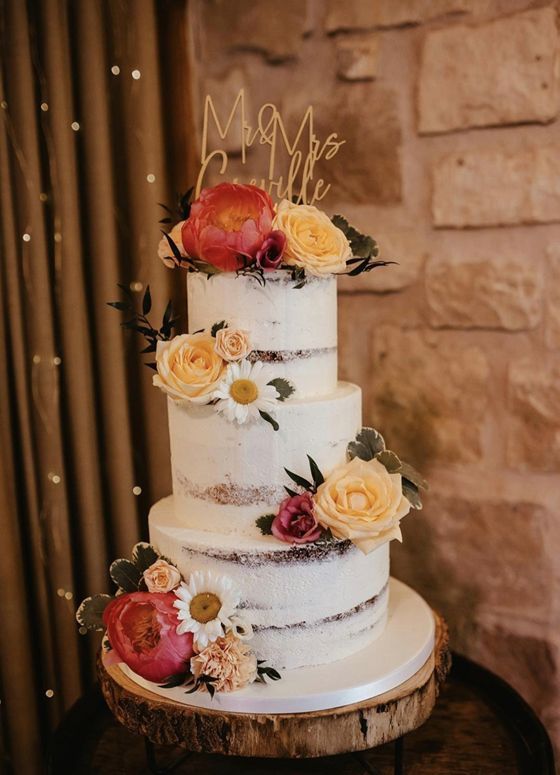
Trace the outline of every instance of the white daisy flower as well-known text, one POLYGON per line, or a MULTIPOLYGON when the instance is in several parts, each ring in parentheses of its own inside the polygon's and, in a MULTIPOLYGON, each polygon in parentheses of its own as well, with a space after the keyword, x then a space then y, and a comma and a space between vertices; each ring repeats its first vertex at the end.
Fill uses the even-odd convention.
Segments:
POLYGON ((259 418, 259 411, 267 412, 274 408, 281 395, 273 385, 268 384, 274 377, 273 371, 259 360, 253 364, 246 360, 236 363, 229 363, 225 377, 214 394, 214 398, 218 400, 216 406, 217 410, 224 413, 229 421, 243 424, 251 420, 259 418))
POLYGON ((227 630, 232 628, 233 624, 232 620, 240 601, 240 595, 230 578, 210 571, 196 571, 191 574, 188 585, 184 581, 174 592, 178 599, 174 603, 174 607, 178 609, 178 618, 180 622, 177 628, 177 633, 193 632, 195 648, 200 651, 223 634, 227 630))

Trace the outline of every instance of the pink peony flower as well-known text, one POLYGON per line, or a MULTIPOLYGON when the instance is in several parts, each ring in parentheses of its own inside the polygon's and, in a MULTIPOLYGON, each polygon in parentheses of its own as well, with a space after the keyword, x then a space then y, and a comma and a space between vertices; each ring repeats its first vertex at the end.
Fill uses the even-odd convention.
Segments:
POLYGON ((271 530, 274 536, 283 541, 291 543, 302 544, 315 541, 320 537, 322 530, 314 514, 314 504, 311 494, 307 492, 303 494, 286 498, 281 504, 277 515, 271 525, 271 530))
POLYGON ((231 184, 224 182, 214 187, 203 189, 198 200, 192 205, 189 218, 182 227, 182 242, 188 256, 197 259, 201 259, 225 271, 234 271, 242 267, 246 263, 250 264, 255 262, 257 253, 263 244, 265 236, 269 234, 274 213, 274 206, 271 198, 264 190, 252 185, 231 184))
POLYGON ((282 231, 276 230, 270 232, 265 238, 261 247, 256 254, 256 264, 265 271, 273 271, 279 267, 282 261, 286 245, 286 236, 282 231))
POLYGON ((121 595, 111 602, 104 611, 103 618, 112 650, 106 660, 109 664, 121 661, 125 663, 136 673, 147 680, 158 683, 170 676, 181 673, 188 669, 188 663, 194 653, 192 633, 177 634, 176 629, 179 622, 176 610, 173 605, 177 598, 172 592, 166 593, 135 592, 121 595))

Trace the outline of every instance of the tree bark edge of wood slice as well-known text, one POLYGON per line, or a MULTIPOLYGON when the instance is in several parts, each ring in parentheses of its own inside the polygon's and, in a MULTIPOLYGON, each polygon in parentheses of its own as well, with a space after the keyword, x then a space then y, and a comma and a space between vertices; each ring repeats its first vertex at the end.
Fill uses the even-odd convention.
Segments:
POLYGON ((434 611, 436 623, 435 643, 432 655, 417 673, 401 685, 377 697, 354 704, 317 712, 268 715, 263 714, 229 713, 190 706, 168 700, 141 687, 125 675, 118 665, 105 667, 100 654, 98 660, 98 675, 105 700, 118 721, 131 731, 145 736, 157 744, 178 745, 191 751, 250 757, 289 758, 313 758, 369 749, 398 738, 422 725, 431 714, 441 686, 448 674, 451 664, 448 630, 443 618, 434 611))

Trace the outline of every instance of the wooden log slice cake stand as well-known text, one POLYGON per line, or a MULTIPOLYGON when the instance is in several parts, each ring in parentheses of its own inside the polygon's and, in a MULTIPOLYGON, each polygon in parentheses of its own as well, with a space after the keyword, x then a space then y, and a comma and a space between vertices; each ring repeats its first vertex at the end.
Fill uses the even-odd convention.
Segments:
POLYGON ((441 616, 434 612, 436 626, 433 652, 423 666, 409 679, 395 688, 371 699, 332 709, 313 712, 274 714, 233 713, 187 705, 162 697, 140 686, 125 674, 119 665, 105 666, 100 655, 98 669, 102 691, 110 710, 126 728, 145 737, 147 742, 148 759, 152 772, 162 772, 156 765, 152 743, 180 746, 191 752, 215 753, 246 757, 293 758, 321 757, 366 750, 393 740, 401 740, 396 756, 395 772, 402 772, 402 736, 423 724, 431 714, 442 683, 448 674, 451 664, 447 627, 441 616))

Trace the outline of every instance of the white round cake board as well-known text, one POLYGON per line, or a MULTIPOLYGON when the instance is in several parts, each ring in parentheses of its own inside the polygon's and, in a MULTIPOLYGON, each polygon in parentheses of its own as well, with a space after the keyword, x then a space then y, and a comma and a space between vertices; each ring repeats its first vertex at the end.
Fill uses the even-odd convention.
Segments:
POLYGON ((388 619, 382 634, 370 646, 354 655, 330 664, 284 671, 281 680, 264 684, 254 683, 240 691, 229 693, 216 693, 213 699, 205 692, 186 693, 184 687, 165 689, 138 676, 123 663, 119 664, 124 673, 139 685, 154 693, 183 704, 228 712, 272 714, 310 712, 335 708, 373 698, 398 686, 413 676, 427 661, 434 649, 435 623, 431 609, 421 596, 402 582, 391 578, 389 590, 388 619))

